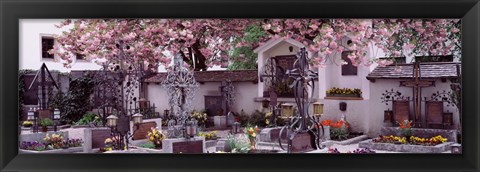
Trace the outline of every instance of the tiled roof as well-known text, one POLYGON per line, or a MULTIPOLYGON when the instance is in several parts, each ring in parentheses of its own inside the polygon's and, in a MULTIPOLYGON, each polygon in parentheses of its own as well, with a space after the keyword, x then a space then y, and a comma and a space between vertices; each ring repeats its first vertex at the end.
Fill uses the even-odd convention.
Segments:
MULTIPOLYGON (((225 81, 228 79, 232 81, 233 82, 255 82, 255 84, 258 80, 258 75, 257 70, 225 70, 223 71, 195 71, 194 74, 195 80, 198 82, 218 82, 225 81)), ((154 83, 159 83, 163 81, 166 77, 167 75, 166 71, 161 73, 158 73, 146 79, 145 82, 154 83)))
MULTIPOLYGON (((420 77, 425 79, 446 78, 457 78, 457 71, 456 66, 461 66, 461 63, 457 62, 433 62, 429 63, 420 63, 420 77)), ((408 63, 410 64, 405 64, 391 65, 383 67, 377 67, 365 78, 369 79, 409 79, 413 77, 413 63, 408 63), (396 71, 397 68, 400 68, 400 70, 396 71)))

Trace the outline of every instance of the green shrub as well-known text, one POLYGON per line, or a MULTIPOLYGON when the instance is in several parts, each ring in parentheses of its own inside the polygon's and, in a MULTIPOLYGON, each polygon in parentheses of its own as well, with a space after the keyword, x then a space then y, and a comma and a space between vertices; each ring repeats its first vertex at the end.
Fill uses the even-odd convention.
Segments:
POLYGON ((87 125, 92 122, 94 122, 98 124, 101 124, 101 121, 99 117, 94 113, 88 113, 84 115, 81 119, 74 123, 76 125, 87 125))
POLYGON ((349 132, 347 128, 346 127, 342 127, 338 128, 330 127, 330 135, 332 140, 346 140, 348 138, 349 134, 349 132))
POLYGON ((49 118, 42 118, 39 123, 40 123, 41 126, 53 126, 54 124, 54 122, 49 118))
POLYGON ((155 145, 153 142, 147 142, 142 144, 141 143, 140 147, 145 148, 151 149, 155 149, 156 146, 155 145))

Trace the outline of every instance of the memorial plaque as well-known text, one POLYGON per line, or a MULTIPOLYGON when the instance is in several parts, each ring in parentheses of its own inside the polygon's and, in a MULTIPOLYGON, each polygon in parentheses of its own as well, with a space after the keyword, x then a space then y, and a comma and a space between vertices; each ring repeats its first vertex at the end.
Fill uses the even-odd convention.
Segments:
POLYGON ((216 116, 223 115, 223 110, 222 106, 223 98, 222 96, 204 96, 205 106, 206 112, 208 116, 216 116))
POLYGON ((105 146, 105 143, 104 143, 106 139, 111 137, 111 134, 110 129, 93 129, 91 134, 92 144, 92 149, 99 148, 101 148, 105 146))
POLYGON ((42 119, 47 118, 52 119, 52 116, 53 114, 51 110, 46 109, 44 110, 38 110, 39 119, 42 119))
MULTIPOLYGON (((139 125, 139 129, 135 131, 134 136, 133 134, 132 140, 136 140, 145 139, 147 138, 148 131, 152 130, 150 129, 152 128, 156 128, 156 122, 152 121, 150 122, 145 122, 139 125)), ((135 125, 134 127, 136 127, 135 125)))
POLYGON ((203 153, 203 141, 201 140, 195 140, 191 141, 186 141, 176 142, 172 143, 172 149, 173 153, 189 153, 194 154, 199 153, 203 153))
POLYGON ((426 118, 429 128, 439 128, 443 127, 443 102, 439 101, 427 101, 426 104, 426 118))
POLYGON ((312 143, 313 138, 312 137, 309 133, 298 133, 292 140, 292 145, 291 152, 294 153, 305 152, 310 151, 314 149, 312 143))
POLYGON ((393 116, 394 124, 396 124, 398 122, 402 122, 406 120, 409 120, 409 101, 394 101, 393 104, 393 116))

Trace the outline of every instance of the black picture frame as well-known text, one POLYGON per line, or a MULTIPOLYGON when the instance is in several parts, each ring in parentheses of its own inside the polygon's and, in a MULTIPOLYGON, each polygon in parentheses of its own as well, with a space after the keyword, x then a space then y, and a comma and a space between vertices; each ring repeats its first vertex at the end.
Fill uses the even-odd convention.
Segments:
POLYGON ((480 91, 479 80, 480 30, 479 26, 480 16, 480 4, 478 0, 333 0, 326 1, 312 0, 283 1, 277 0, 164 0, 156 1, 146 0, 138 1, 102 0, 98 1, 90 0, 81 1, 77 0, 1 0, 0 5, 1 24, 0 37, 0 73, 0 171, 98 171, 102 170, 121 171, 277 171, 403 171, 479 171, 479 104, 480 91), (236 155, 215 154, 203 155, 139 154, 80 154, 48 155, 18 154, 17 102, 18 90, 17 86, 19 61, 19 19, 27 18, 168 18, 219 18, 394 18, 462 18, 462 37, 463 111, 463 154, 393 154, 349 155, 341 154, 249 155, 240 154, 236 155))

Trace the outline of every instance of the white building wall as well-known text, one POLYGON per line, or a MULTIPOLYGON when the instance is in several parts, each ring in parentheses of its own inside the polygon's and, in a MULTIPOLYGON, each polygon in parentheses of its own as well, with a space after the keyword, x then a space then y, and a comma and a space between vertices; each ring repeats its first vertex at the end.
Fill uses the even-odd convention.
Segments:
MULTIPOLYGON (((235 91, 235 101, 232 107, 232 112, 239 112, 243 109, 247 114, 252 114, 255 110, 260 108, 262 102, 255 102, 254 99, 256 95, 257 84, 255 84, 252 82, 235 82, 233 83, 235 91)), ((191 109, 194 110, 204 110, 205 106, 204 95, 210 95, 217 96, 221 95, 219 88, 221 84, 220 82, 208 82, 199 85, 199 88, 195 94, 191 109)), ((168 95, 165 89, 162 88, 160 84, 153 83, 149 83, 147 87, 148 91, 147 99, 153 104, 154 102, 157 109, 155 110, 163 114, 164 109, 170 109, 168 102, 168 95)))
POLYGON ((60 64, 61 59, 57 56, 54 57, 54 60, 50 59, 42 59, 41 50, 41 40, 42 36, 49 36, 51 37, 56 34, 60 34, 64 31, 71 29, 72 28, 67 26, 63 28, 56 28, 55 25, 60 23, 63 19, 20 19, 19 24, 19 65, 19 69, 31 69, 35 70, 40 68, 44 62, 50 70, 57 70, 63 72, 68 72, 72 70, 97 70, 102 67, 94 63, 83 60, 74 60, 71 68, 65 68, 61 62, 60 64))

